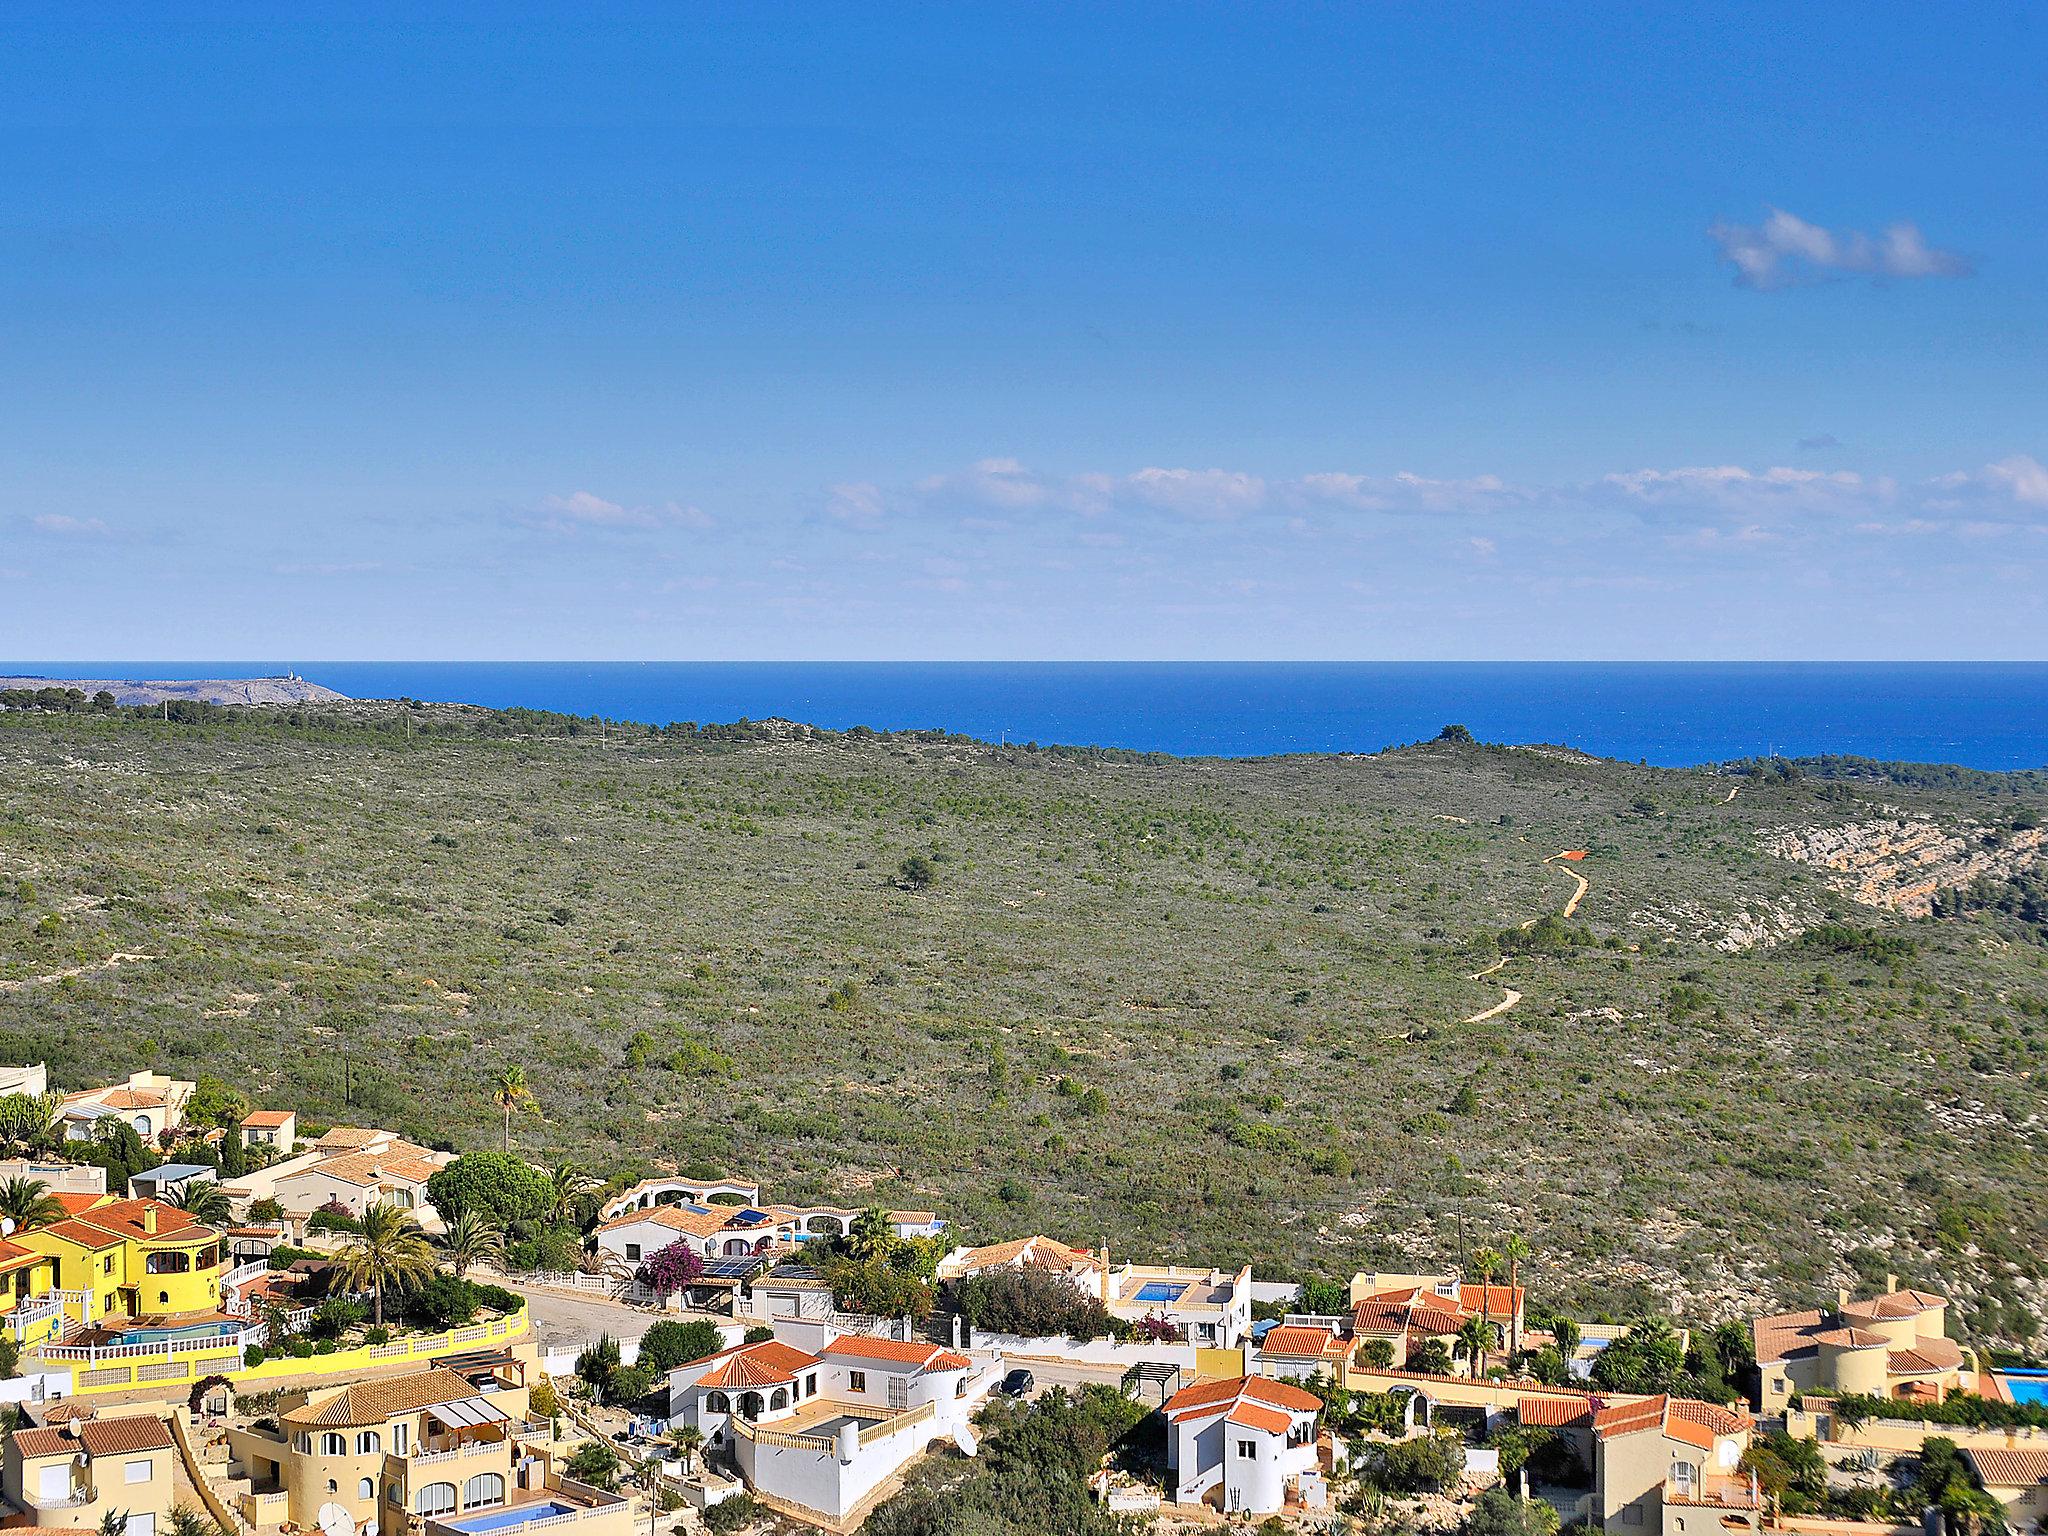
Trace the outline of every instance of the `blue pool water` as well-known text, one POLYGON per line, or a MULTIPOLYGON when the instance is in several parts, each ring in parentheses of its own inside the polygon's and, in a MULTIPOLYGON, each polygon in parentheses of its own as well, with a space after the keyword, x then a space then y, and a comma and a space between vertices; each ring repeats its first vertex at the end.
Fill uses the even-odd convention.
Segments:
POLYGON ((453 1529, 469 1533, 491 1532, 573 1512, 576 1506, 550 1500, 513 1505, 441 1522, 453 1529))
POLYGON ((1140 1287, 1135 1296, 1136 1300, 1144 1302, 1171 1302, 1177 1300, 1186 1290, 1185 1286, 1161 1282, 1151 1282, 1140 1287))
POLYGON ((1998 769, 2048 766, 2048 664, 2039 663, 381 663, 313 662, 300 658, 257 661, 48 663, 0 662, 0 675, 158 679, 276 675, 292 666, 312 681, 361 698, 406 696, 496 707, 520 706, 656 724, 784 717, 832 728, 942 728, 984 738, 1235 756, 1288 752, 1366 752, 1431 736, 1446 723, 1464 723, 1483 741, 1561 743, 1601 755, 1679 766, 1752 755, 1837 753, 1998 769))
POLYGON ((2048 1371, 2026 1371, 2006 1370, 1998 1373, 2016 1403, 2048 1404, 2048 1371))
POLYGON ((233 1335, 239 1331, 242 1325, 234 1323, 209 1323, 175 1327, 125 1329, 120 1331, 119 1342, 123 1344, 138 1344, 233 1335))

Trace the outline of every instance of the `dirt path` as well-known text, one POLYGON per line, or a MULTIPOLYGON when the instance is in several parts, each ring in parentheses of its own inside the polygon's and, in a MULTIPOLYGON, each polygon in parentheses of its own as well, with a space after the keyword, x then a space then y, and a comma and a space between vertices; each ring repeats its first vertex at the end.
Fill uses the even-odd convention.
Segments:
POLYGON ((1461 1022, 1469 1024, 1481 1022, 1505 1013, 1514 1008, 1522 999, 1523 994, 1512 988, 1504 988, 1505 995, 1502 1001, 1490 1008, 1467 1018, 1461 1022))
POLYGON ((0 992, 14 992, 33 985, 54 983, 79 976, 111 969, 127 963, 155 961, 156 956, 133 953, 115 953, 99 961, 72 967, 45 975, 0 981, 0 992))
POLYGON ((1560 914, 1563 919, 1569 919, 1574 913, 1579 903, 1587 893, 1589 882, 1575 871, 1560 862, 1557 867, 1576 882, 1577 889, 1564 906, 1560 914))
MULTIPOLYGON (((1523 994, 1515 989, 1504 986, 1505 995, 1502 1001, 1461 1021, 1468 1024, 1482 1022, 1509 1012, 1522 1000, 1523 994)), ((1576 889, 1561 910, 1561 917, 1569 920, 1588 891, 1589 882, 1566 864, 1559 861, 1556 867, 1576 882, 1576 889)), ((1476 981, 1496 973, 1508 963, 1508 957, 1503 955, 1492 964, 1478 972, 1467 974, 1466 979, 1476 981)), ((1519 924, 1521 930, 1528 931, 1539 919, 1531 918, 1519 924)), ((1544 859, 1546 864, 1563 859, 1561 853, 1544 859)))
POLYGON ((1723 803, 1725 804, 1733 801, 1739 793, 1739 786, 1735 786, 1730 788, 1726 797, 1723 803))

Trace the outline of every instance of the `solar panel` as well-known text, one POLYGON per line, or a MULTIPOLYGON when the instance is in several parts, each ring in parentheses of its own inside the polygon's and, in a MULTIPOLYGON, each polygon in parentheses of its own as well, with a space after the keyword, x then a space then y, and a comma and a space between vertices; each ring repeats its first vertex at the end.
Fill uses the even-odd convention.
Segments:
POLYGON ((703 1277, 713 1279, 744 1279, 756 1272, 767 1261, 765 1255, 743 1255, 711 1258, 705 1261, 703 1277))

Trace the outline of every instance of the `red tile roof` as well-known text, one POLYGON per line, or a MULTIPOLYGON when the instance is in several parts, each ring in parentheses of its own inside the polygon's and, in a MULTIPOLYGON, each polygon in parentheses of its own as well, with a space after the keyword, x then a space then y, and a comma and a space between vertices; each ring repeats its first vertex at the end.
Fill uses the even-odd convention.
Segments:
POLYGON ((255 1126, 261 1128, 280 1128, 295 1117, 293 1112, 285 1111, 256 1110, 245 1116, 241 1123, 246 1126, 255 1126))
POLYGON ((912 1365, 922 1372, 969 1369, 972 1363, 967 1357, 941 1349, 936 1345, 901 1342, 854 1335, 844 1335, 835 1339, 821 1351, 824 1356, 869 1360, 887 1364, 912 1365))
POLYGON ((1592 1424, 1594 1415, 1591 1397, 1531 1396, 1522 1396, 1517 1403, 1517 1418, 1522 1425, 1544 1427, 1584 1427, 1592 1424))
POLYGON ((1985 1487, 2027 1488, 2048 1479, 2048 1448, 2009 1448, 1968 1449, 1964 1451, 1985 1487))
POLYGON ((96 1457, 169 1449, 173 1443, 171 1433, 163 1420, 150 1414, 117 1418, 85 1420, 78 1425, 79 1437, 89 1454, 96 1457))
POLYGON ((1326 1328, 1302 1325, 1281 1325, 1266 1331, 1260 1345, 1261 1353, 1278 1357, 1320 1359, 1335 1356, 1341 1357, 1347 1350, 1347 1342, 1326 1328))
POLYGON ((715 1363, 695 1384, 705 1389, 756 1387, 792 1383, 799 1373, 822 1364, 817 1357, 773 1339, 749 1345, 736 1346, 710 1358, 715 1363))
POLYGON ((1299 1388, 1264 1377, 1243 1376, 1196 1384, 1181 1390, 1166 1401, 1162 1410, 1170 1420, 1201 1419, 1224 1413, 1234 1422, 1279 1433, 1286 1428, 1285 1415, 1271 1412, 1277 1408, 1288 1413, 1319 1412, 1323 1406, 1321 1400, 1299 1388), (1283 1421, 1274 1429, 1273 1420, 1283 1421))

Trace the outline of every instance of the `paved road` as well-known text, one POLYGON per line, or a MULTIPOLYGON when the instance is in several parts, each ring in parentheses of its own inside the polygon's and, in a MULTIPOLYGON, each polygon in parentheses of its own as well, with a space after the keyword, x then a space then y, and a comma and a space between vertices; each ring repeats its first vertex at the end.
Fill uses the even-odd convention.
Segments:
POLYGON ((620 1340, 637 1340, 659 1316, 651 1312, 594 1295, 568 1294, 531 1287, 506 1280, 499 1281, 526 1298, 535 1339, 542 1349, 566 1349, 580 1352, 605 1332, 620 1340))

